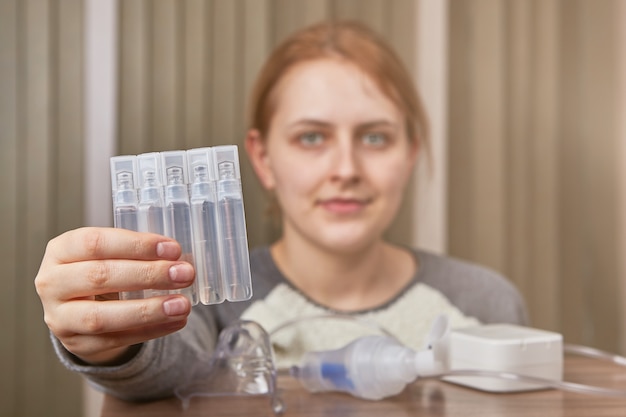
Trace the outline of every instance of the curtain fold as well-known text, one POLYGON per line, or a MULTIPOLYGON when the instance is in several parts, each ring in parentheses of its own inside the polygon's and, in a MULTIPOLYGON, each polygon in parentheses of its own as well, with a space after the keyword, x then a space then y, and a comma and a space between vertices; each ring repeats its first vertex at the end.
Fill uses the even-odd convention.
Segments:
POLYGON ((451 2, 450 103, 450 146, 449 231, 450 253, 488 265, 507 275, 520 288, 528 302, 534 326, 562 332, 567 341, 588 344, 613 351, 621 351, 622 327, 620 259, 622 247, 617 232, 621 214, 618 210, 624 179, 619 176, 621 138, 617 126, 624 111, 615 105, 619 97, 619 45, 625 41, 618 36, 620 1, 589 2, 582 0, 534 0, 519 2, 496 0, 476 0, 468 2, 451 2))

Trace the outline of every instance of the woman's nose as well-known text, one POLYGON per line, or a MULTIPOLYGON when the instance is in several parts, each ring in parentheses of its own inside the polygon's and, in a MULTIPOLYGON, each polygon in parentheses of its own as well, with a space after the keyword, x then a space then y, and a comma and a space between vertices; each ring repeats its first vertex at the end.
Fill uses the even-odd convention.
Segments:
POLYGON ((351 141, 346 140, 344 141, 338 141, 335 151, 336 152, 333 170, 333 179, 338 181, 349 182, 357 182, 360 178, 360 168, 358 158, 355 147, 351 141))

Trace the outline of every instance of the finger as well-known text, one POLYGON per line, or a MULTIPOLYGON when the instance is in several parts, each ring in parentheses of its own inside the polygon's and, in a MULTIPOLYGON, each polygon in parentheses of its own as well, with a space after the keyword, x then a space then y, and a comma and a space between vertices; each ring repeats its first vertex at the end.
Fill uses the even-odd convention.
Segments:
POLYGON ((48 244, 44 261, 59 263, 69 263, 93 259, 124 259, 147 260, 164 259, 175 260, 179 258, 181 254, 180 246, 175 240, 158 234, 134 232, 129 230, 113 228, 80 228, 65 233, 51 240, 48 244))
POLYGON ((178 322, 185 319, 191 310, 191 304, 184 296, 178 295, 163 296, 140 300, 124 300, 102 301, 79 300, 62 304, 56 308, 52 319, 48 318, 47 323, 54 334, 62 340, 77 335, 93 336, 124 332, 139 333, 156 326, 165 326, 169 323, 178 322), (58 317, 59 323, 54 320, 58 317))
POLYGON ((48 285, 46 295, 51 298, 65 301, 78 298, 107 294, 112 292, 135 291, 146 289, 159 289, 168 290, 185 288, 192 284, 195 274, 194 268, 187 262, 117 260, 95 260, 54 266, 50 272, 55 278, 48 281, 54 281, 58 285, 48 285))
POLYGON ((91 357, 100 353, 123 347, 127 347, 165 336, 184 328, 187 322, 186 317, 182 320, 147 326, 142 328, 96 335, 87 335, 77 334, 60 340, 68 350, 79 357, 91 357))

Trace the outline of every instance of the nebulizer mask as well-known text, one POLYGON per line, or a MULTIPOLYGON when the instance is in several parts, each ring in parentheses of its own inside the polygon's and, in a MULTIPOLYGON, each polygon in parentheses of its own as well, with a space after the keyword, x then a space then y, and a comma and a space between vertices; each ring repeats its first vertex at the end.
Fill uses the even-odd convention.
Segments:
POLYGON ((230 325, 221 332, 214 351, 210 358, 206 361, 199 363, 192 381, 176 389, 175 394, 182 402, 185 409, 189 406, 190 400, 194 397, 237 396, 263 395, 269 397, 271 407, 275 414, 281 413, 283 408, 282 402, 278 395, 275 364, 274 357, 268 333, 256 322, 241 320, 230 325))

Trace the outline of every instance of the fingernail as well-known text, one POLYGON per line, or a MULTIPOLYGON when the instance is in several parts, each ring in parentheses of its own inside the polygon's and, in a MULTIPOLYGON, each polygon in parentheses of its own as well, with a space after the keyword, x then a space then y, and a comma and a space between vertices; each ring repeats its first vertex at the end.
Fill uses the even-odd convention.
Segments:
POLYGON ((185 299, 180 297, 170 299, 166 300, 163 304, 163 308, 166 315, 171 316, 176 316, 181 315, 187 312, 188 307, 188 303, 185 299))
POLYGON ((178 244, 175 242, 158 242, 156 248, 156 252, 158 257, 165 258, 172 258, 178 256, 178 244))
POLYGON ((169 275, 170 279, 174 282, 180 282, 182 283, 191 281, 193 279, 194 273, 193 269, 190 264, 182 263, 171 266, 169 270, 169 275))

